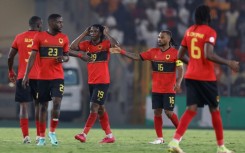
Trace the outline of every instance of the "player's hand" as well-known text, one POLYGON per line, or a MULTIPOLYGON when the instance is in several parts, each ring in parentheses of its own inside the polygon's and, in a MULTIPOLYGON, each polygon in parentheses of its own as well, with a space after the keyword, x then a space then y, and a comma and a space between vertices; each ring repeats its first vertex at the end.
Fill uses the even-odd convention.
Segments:
POLYGON ((59 56, 56 58, 56 62, 59 63, 63 63, 64 61, 64 60, 63 56, 59 56))
POLYGON ((181 92, 181 88, 179 84, 175 84, 174 87, 174 92, 175 90, 178 94, 179 93, 181 92))
POLYGON ((96 57, 95 59, 96 56, 92 56, 94 55, 88 52, 86 53, 87 57, 88 57, 87 62, 95 62, 96 61, 96 57))
POLYGON ((87 36, 89 36, 90 30, 89 32, 90 28, 91 27, 87 27, 84 32, 86 35, 87 36))
POLYGON ((16 73, 12 70, 8 72, 10 73, 8 74, 9 76, 8 75, 10 82, 15 83, 16 83, 16 73))
POLYGON ((23 76, 22 85, 25 90, 27 87, 28 85, 29 87, 29 79, 25 74, 24 78, 23 76))
POLYGON ((232 60, 229 62, 229 66, 234 72, 238 72, 240 68, 239 63, 240 62, 232 60))
POLYGON ((86 62, 87 62, 91 61, 91 57, 87 55, 89 54, 85 53, 78 53, 78 57, 82 60, 86 62))
POLYGON ((120 53, 121 52, 121 48, 119 46, 115 45, 115 47, 109 49, 110 53, 113 53, 111 54, 116 53, 120 53))
POLYGON ((103 34, 105 35, 109 33, 109 28, 106 26, 104 26, 103 34))

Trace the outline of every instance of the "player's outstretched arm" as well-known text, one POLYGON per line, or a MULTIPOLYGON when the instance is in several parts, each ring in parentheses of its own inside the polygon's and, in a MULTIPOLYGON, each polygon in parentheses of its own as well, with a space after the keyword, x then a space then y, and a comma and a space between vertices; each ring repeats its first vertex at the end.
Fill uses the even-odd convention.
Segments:
POLYGON ((137 53, 128 52, 122 49, 118 46, 117 45, 113 48, 110 48, 110 52, 113 53, 119 53, 125 56, 134 60, 140 60, 141 59, 139 54, 137 53))
POLYGON ((25 89, 28 85, 29 87, 29 80, 28 76, 33 65, 35 61, 36 57, 37 51, 32 51, 28 61, 26 69, 25 74, 22 81, 22 85, 25 89))
POLYGON ((85 36, 89 35, 89 28, 90 27, 86 28, 86 30, 81 34, 71 43, 70 48, 71 49, 77 51, 79 51, 79 44, 83 39, 85 36))
POLYGON ((86 62, 90 61, 90 57, 87 55, 88 54, 82 51, 77 52, 77 51, 70 50, 69 52, 69 56, 76 57, 86 62))
POLYGON ((18 50, 14 48, 10 48, 9 54, 8 57, 8 66, 9 76, 9 80, 13 83, 17 82, 16 81, 16 74, 13 69, 14 59, 15 55, 17 54, 18 50))
POLYGON ((205 57, 209 60, 218 64, 223 64, 229 66, 233 71, 238 72, 240 67, 239 64, 239 62, 238 61, 230 60, 225 59, 219 56, 213 52, 214 47, 213 45, 209 43, 205 43, 204 47, 205 57))

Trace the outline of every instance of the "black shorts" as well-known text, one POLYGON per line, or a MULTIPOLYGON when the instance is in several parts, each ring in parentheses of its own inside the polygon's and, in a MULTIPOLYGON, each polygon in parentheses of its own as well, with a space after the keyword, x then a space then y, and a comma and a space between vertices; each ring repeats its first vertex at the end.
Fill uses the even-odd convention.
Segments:
POLYGON ((16 82, 16 88, 15 97, 15 101, 18 102, 22 103, 23 102, 32 102, 34 98, 36 101, 37 97, 37 80, 31 79, 29 81, 29 86, 26 87, 26 89, 23 88, 22 83, 22 79, 18 79, 16 82))
POLYGON ((90 98, 90 102, 96 103, 100 105, 104 105, 104 103, 106 99, 107 92, 109 87, 109 84, 89 84, 90 98))
POLYGON ((173 111, 175 104, 175 93, 152 93, 152 109, 156 109, 161 108, 165 110, 173 111))
POLYGON ((197 103, 198 107, 204 107, 204 105, 209 105, 210 107, 214 107, 216 108, 219 104, 219 99, 217 85, 216 81, 200 81, 188 79, 185 80, 185 81, 187 93, 187 106, 193 105, 197 103))
POLYGON ((54 97, 58 97, 62 98, 63 97, 64 89, 64 80, 62 79, 56 79, 54 80, 39 80, 38 83, 38 101, 41 102, 46 102, 51 100, 53 96, 54 97))

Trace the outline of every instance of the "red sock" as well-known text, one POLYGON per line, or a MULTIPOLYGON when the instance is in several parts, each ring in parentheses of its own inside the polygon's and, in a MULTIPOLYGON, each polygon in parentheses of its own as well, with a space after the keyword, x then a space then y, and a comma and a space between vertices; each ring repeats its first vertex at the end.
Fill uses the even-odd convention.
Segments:
POLYGON ((179 121, 177 115, 174 113, 173 113, 170 119, 174 125, 176 129, 178 127, 179 121))
POLYGON ((40 123, 39 120, 37 120, 35 121, 36 127, 36 135, 39 136, 40 136, 40 129, 39 131, 40 127, 40 123))
POLYGON ((162 116, 156 116, 155 114, 154 119, 154 126, 156 133, 156 134, 158 138, 162 138, 163 136, 162 131, 162 127, 163 123, 162 116))
POLYGON ((102 129, 105 131, 106 135, 107 135, 111 133, 112 133, 110 127, 109 119, 108 114, 107 112, 104 112, 102 116, 101 115, 99 119, 102 129))
POLYGON ((212 119, 213 128, 214 128, 216 136, 217 144, 220 146, 224 144, 223 135, 223 131, 222 122, 221 118, 220 111, 215 111, 211 113, 212 119))
POLYGON ((21 118, 20 121, 20 126, 22 131, 23 137, 28 136, 29 135, 28 124, 28 119, 26 118, 21 118))
POLYGON ((55 118, 53 118, 50 122, 50 132, 55 132, 55 130, 58 124, 59 120, 55 118))
POLYGON ((87 134, 94 124, 97 118, 97 113, 90 113, 90 114, 85 125, 85 127, 83 131, 83 133, 87 134))
POLYGON ((39 122, 39 127, 40 137, 45 137, 46 126, 46 122, 39 122))
POLYGON ((178 126, 174 136, 175 139, 180 140, 180 139, 184 134, 187 129, 189 124, 193 118, 196 114, 196 112, 188 110, 186 110, 182 116, 181 118, 178 126))

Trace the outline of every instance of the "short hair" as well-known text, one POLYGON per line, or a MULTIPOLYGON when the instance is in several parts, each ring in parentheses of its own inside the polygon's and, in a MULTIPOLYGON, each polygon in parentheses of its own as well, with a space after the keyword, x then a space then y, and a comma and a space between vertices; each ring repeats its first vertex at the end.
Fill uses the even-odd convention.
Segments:
POLYGON ((50 16, 49 14, 48 21, 49 22, 55 20, 58 18, 63 17, 59 14, 51 14, 50 16))
POLYGON ((104 26, 100 24, 94 24, 89 28, 93 27, 98 28, 100 33, 101 33, 100 40, 101 38, 101 42, 105 37, 105 36, 103 32, 104 30, 104 26))
POLYGON ((29 20, 29 26, 33 27, 37 26, 38 22, 39 20, 40 22, 41 18, 37 16, 32 16, 29 20))
POLYGON ((209 24, 211 20, 210 12, 210 8, 208 6, 204 5, 202 5, 198 6, 195 10, 195 24, 200 25, 205 24, 209 24))

